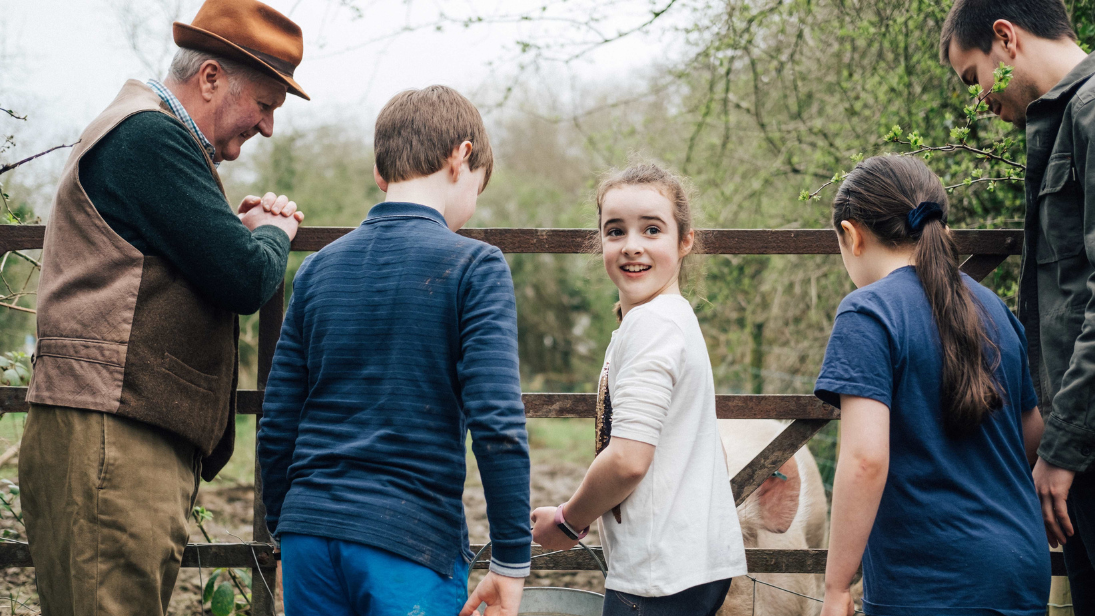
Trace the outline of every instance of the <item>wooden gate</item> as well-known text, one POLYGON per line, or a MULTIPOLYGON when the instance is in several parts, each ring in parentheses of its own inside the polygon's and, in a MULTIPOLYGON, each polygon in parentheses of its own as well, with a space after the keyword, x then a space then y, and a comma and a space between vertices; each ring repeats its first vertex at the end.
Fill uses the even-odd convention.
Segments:
MULTIPOLYGON (((716 397, 717 414, 720 419, 762 418, 791 420, 784 431, 731 480, 738 505, 830 421, 840 419, 840 411, 808 395, 720 395, 716 397)), ((253 603, 255 616, 271 616, 274 612, 272 599, 260 583, 260 574, 272 589, 277 556, 265 524, 261 480, 256 461, 253 536, 252 543, 187 545, 183 560, 183 567, 219 567, 252 568, 254 575, 253 603)), ((697 230, 704 254, 839 254, 835 233, 825 228, 820 230, 697 230)), ((506 253, 583 253, 597 232, 586 229, 490 229, 466 229, 459 233, 495 245, 506 253)), ((955 230, 959 253, 968 256, 961 269, 975 279, 981 281, 1009 256, 1021 253, 1023 233, 1017 230, 955 230)), ((261 415, 262 399, 284 313, 284 293, 280 291, 259 312, 258 389, 238 391, 238 413, 261 415)), ((746 549, 748 568, 753 573, 824 573, 826 550, 794 550, 746 549)), ((595 394, 525 394, 523 395, 527 416, 541 418, 594 418, 595 394)), ((0 229, 0 252, 42 248, 44 226, 2 225, 0 229)), ((533 570, 592 570, 598 568, 589 552, 577 548, 531 561, 533 570)), ((339 227, 302 227, 292 243, 293 251, 316 251, 354 229, 339 227)), ((0 542, 0 567, 33 567, 26 544, 0 542)), ((26 412, 26 388, 0 386, 0 413, 26 412)), ((1052 553, 1053 576, 1065 575, 1061 553, 1052 553)), ((475 568, 486 569, 490 558, 475 564, 475 568)), ((533 556, 544 553, 538 546, 533 546, 533 556)), ((961 558, 961 549, 956 549, 954 557, 961 558)))

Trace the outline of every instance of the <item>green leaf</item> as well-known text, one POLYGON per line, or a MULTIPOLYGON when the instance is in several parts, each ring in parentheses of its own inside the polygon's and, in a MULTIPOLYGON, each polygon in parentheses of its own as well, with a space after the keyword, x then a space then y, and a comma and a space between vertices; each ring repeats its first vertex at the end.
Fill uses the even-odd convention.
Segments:
POLYGON ((865 156, 862 152, 857 153, 849 158, 858 165, 860 163, 864 160, 865 156))
POLYGON ((810 196, 810 193, 806 190, 805 189, 800 192, 799 196, 799 200, 801 201, 805 201, 809 200, 810 196))
POLYGON ((248 588, 252 588, 252 578, 249 572, 245 570, 241 569, 234 569, 235 573, 241 580, 244 586, 248 588))
POLYGON ((965 127, 960 128, 956 127, 950 131, 950 136, 952 140, 964 143, 968 137, 970 133, 970 129, 965 127))
POLYGON ((7 385, 12 386, 18 385, 20 381, 18 373, 13 369, 9 369, 4 371, 2 377, 0 377, 0 381, 7 385))
POLYGON ((1002 61, 998 68, 994 70, 993 75, 995 80, 992 89, 992 93, 1001 92, 1005 90, 1013 76, 1013 67, 1005 65, 1002 61))
POLYGON ((219 585, 214 592, 211 601, 211 610, 215 616, 230 616, 234 610, 235 596, 231 583, 225 582, 219 585))
POLYGON ((912 149, 920 149, 923 145, 923 138, 918 131, 913 131, 908 134, 908 140, 912 149))
POLYGON ((221 570, 215 570, 208 580, 204 588, 202 600, 203 604, 210 602, 213 596, 216 585, 216 581, 218 578, 221 570))
POLYGON ((0 369, 5 369, 9 368, 12 364, 10 360, 3 356, 0 356, 0 369))
POLYGON ((979 84, 976 84, 969 86, 968 91, 971 96, 978 96, 982 93, 983 89, 979 84))

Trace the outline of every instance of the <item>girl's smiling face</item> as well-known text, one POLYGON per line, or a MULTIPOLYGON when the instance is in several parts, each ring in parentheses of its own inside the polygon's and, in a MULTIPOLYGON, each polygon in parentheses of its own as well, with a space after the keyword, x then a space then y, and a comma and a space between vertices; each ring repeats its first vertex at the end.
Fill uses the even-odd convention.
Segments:
POLYGON ((601 212, 601 241, 604 264, 610 278, 619 290, 622 310, 625 315, 629 309, 647 302, 663 293, 679 294, 679 271, 681 259, 692 250, 694 232, 690 229, 684 238, 680 239, 672 202, 653 185, 624 185, 610 190, 604 197, 601 212))

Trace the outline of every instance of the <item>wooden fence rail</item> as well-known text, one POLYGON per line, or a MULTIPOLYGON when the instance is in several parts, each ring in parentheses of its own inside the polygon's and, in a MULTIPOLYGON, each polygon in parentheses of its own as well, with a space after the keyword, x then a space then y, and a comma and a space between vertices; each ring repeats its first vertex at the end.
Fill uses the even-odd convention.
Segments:
MULTIPOLYGON (((839 411, 807 395, 720 395, 715 398, 718 416, 725 419, 764 418, 792 420, 785 430, 731 481, 739 504, 831 420, 839 419, 839 411)), ((701 253, 712 255, 839 254, 839 248, 833 230, 756 230, 718 229, 697 231, 701 253)), ((187 545, 183 566, 223 567, 249 567, 273 586, 277 555, 264 521, 261 478, 256 461, 253 543, 187 545)), ((528 253, 578 254, 591 253, 597 232, 587 229, 464 229, 460 234, 490 243, 511 254, 528 253)), ((955 230, 959 253, 969 255, 961 269, 978 281, 985 278, 1009 256, 1021 254, 1022 230, 955 230)), ((261 415, 262 398, 284 312, 284 292, 278 292, 260 312, 258 355, 258 389, 238 391, 238 409, 241 414, 261 415)), ((761 573, 824 573, 826 550, 775 550, 751 549, 746 551, 750 571, 761 573)), ((594 416, 595 394, 524 394, 527 417, 557 418, 568 417, 590 418, 594 416)), ((44 226, 0 225, 0 252, 41 249, 44 238, 44 226)), ((589 553, 581 549, 540 557, 542 550, 534 545, 533 570, 580 570, 597 569, 589 553)), ((302 227, 291 245, 293 251, 316 251, 353 230, 348 227, 302 227)), ((0 567, 32 567, 29 551, 24 543, 0 543, 0 567)), ((25 388, 0 387, 0 413, 26 412, 25 388)), ((254 615, 267 616, 274 614, 272 599, 255 584, 254 615)), ((1052 553, 1053 575, 1065 575, 1060 553, 1052 553)), ((598 547, 593 549, 598 558, 603 558, 598 547)), ((477 563, 475 568, 485 568, 487 563, 477 563)))

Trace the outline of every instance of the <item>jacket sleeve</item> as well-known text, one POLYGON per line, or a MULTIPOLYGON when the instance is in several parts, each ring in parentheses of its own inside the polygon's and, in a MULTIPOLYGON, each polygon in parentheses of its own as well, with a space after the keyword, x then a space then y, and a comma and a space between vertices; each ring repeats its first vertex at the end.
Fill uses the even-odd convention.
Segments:
MULTIPOLYGON (((1062 386, 1052 403, 1052 411, 1046 423, 1044 435, 1038 451, 1039 457, 1056 466, 1079 472, 1090 469, 1095 458, 1095 273, 1086 281, 1090 297, 1084 311, 1084 320, 1080 334, 1075 343, 1071 360, 1062 380, 1062 386)), ((1084 245, 1088 261, 1095 267, 1095 96, 1089 93, 1086 99, 1078 99, 1072 109, 1073 171, 1083 186, 1083 219, 1084 245)))
MULTIPOLYGON (((284 500, 290 486, 288 471, 294 456, 302 410, 308 395, 309 382, 306 347, 302 335, 302 309, 298 294, 293 292, 275 351, 263 403, 263 412, 257 435, 257 454, 260 465, 263 488, 262 496, 266 509, 266 521, 271 533, 276 532, 284 500)), ((301 280, 298 272, 297 283, 301 280)))
POLYGON ((460 358, 457 367, 463 406, 472 440, 472 446, 484 488, 492 546, 491 571, 510 577, 523 577, 529 575, 531 544, 530 517, 530 466, 524 410, 521 395, 517 343, 517 325, 516 302, 509 268, 500 251, 492 246, 472 264, 464 275, 460 290, 460 358))

